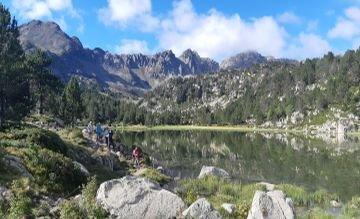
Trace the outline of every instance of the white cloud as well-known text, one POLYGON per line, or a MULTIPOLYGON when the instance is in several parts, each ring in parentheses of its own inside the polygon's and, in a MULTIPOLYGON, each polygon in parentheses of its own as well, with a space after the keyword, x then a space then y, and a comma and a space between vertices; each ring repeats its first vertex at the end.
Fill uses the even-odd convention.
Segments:
POLYGON ((255 50, 265 55, 281 56, 285 43, 286 32, 282 27, 278 25, 274 18, 270 17, 262 17, 254 19, 250 21, 246 21, 240 18, 238 14, 227 16, 214 9, 205 14, 200 14, 196 13, 190 0, 184 0, 174 3, 173 10, 169 18, 162 21, 162 28, 158 35, 159 47, 163 49, 172 49, 177 56, 186 49, 191 48, 197 51, 200 55, 214 58, 218 60, 230 55, 240 52, 250 50, 255 50))
POLYGON ((77 16, 77 14, 73 7, 72 2, 72 0, 12 0, 12 6, 16 12, 20 15, 21 18, 28 19, 39 19, 47 17, 47 18, 52 17, 54 11, 66 11, 73 16, 77 16))
POLYGON ((340 17, 337 22, 335 26, 328 32, 328 36, 331 38, 340 38, 349 40, 355 37, 360 35, 360 8, 354 7, 350 7, 345 10, 345 17, 340 17))
POLYGON ((137 53, 148 54, 150 53, 150 49, 149 49, 146 41, 135 40, 131 39, 123 39, 120 44, 120 45, 115 47, 116 52, 120 54, 132 54, 137 53))
POLYGON ((307 23, 307 28, 305 29, 309 32, 316 31, 318 29, 319 21, 317 20, 312 20, 307 23))
POLYGON ((151 6, 151 0, 108 0, 108 4, 106 8, 101 8, 98 12, 99 19, 108 26, 114 24, 121 28, 125 28, 130 24, 136 23, 138 26, 143 28, 143 31, 152 31, 157 27, 159 20, 151 15, 152 4, 151 6))
MULTIPOLYGON (((320 36, 312 33, 317 27, 318 21, 309 22, 307 26, 307 32, 296 35, 289 35, 280 23, 296 23, 301 21, 293 12, 287 12, 277 17, 267 16, 259 17, 248 20, 242 19, 239 14, 226 15, 215 9, 211 9, 207 12, 203 13, 196 12, 191 0, 184 0, 174 1, 172 10, 168 13, 159 17, 153 15, 151 10, 151 0, 108 0, 108 6, 100 10, 99 14, 100 18, 105 19, 106 14, 108 24, 117 25, 122 28, 133 27, 139 28, 141 32, 144 31, 144 26, 157 38, 158 44, 153 46, 158 50, 171 49, 176 55, 180 55, 183 51, 189 48, 196 50, 202 57, 209 57, 219 61, 225 58, 241 52, 252 50, 267 56, 282 57, 286 57, 298 59, 320 56, 330 50, 331 48, 328 42, 320 36), (123 10, 127 10, 126 14, 123 10)), ((155 51, 149 49, 148 44, 144 41, 131 39, 121 40, 121 44, 116 47, 117 53, 149 53, 155 51)))
POLYGON ((308 58, 319 57, 323 55, 329 51, 331 51, 331 47, 327 41, 323 39, 319 36, 314 34, 308 34, 302 33, 295 39, 295 43, 290 45, 285 53, 285 57, 289 58, 302 59, 308 58))
POLYGON ((279 22, 285 24, 297 24, 301 23, 301 19, 294 13, 290 11, 286 11, 288 12, 285 12, 277 16, 278 23, 279 22))

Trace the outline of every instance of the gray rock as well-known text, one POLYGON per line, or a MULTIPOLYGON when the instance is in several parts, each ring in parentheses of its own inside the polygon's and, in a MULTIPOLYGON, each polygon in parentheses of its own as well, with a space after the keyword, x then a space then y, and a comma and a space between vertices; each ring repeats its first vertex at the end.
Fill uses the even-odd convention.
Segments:
POLYGON ((102 183, 98 189, 96 198, 97 202, 103 206, 103 208, 109 212, 113 218, 169 218, 173 218, 177 216, 185 206, 184 202, 176 195, 160 187, 159 184, 152 182, 145 178, 130 176, 126 176, 120 179, 115 179, 102 183))
POLYGON ((6 188, 7 187, 0 186, 0 201, 6 200, 10 200, 11 194, 11 190, 6 188))
POLYGON ((341 208, 342 204, 339 202, 335 200, 331 200, 330 203, 330 205, 334 208, 341 208))
POLYGON ((203 219, 216 219, 221 218, 220 214, 215 210, 213 208, 211 204, 204 198, 201 198, 199 199, 189 206, 189 208, 184 211, 183 211, 182 215, 186 218, 203 219))
POLYGON ((233 204, 227 203, 223 203, 221 206, 222 208, 230 214, 233 214, 235 212, 236 208, 237 207, 233 204))
POLYGON ((248 215, 247 219, 291 219, 295 218, 294 210, 290 203, 293 201, 286 200, 283 192, 279 190, 275 190, 267 192, 260 191, 256 191, 253 199, 251 208, 248 215))
POLYGON ((82 173, 86 176, 90 176, 90 174, 88 170, 87 170, 85 166, 80 163, 76 161, 73 161, 74 166, 77 168, 79 168, 82 173))
POLYGON ((224 170, 223 169, 212 166, 203 166, 198 177, 200 179, 205 177, 206 176, 215 176, 223 178, 230 178, 230 175, 224 170))
POLYGON ((5 155, 3 159, 4 159, 5 164, 17 170, 21 175, 26 177, 33 178, 33 176, 31 175, 23 164, 20 158, 12 155, 5 155))

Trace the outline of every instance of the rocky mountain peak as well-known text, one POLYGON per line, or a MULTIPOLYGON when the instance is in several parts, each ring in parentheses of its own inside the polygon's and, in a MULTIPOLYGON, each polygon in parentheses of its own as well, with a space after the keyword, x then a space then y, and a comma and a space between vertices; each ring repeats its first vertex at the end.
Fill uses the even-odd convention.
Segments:
POLYGON ((263 63, 267 61, 267 58, 263 56, 259 53, 254 51, 249 51, 241 53, 240 53, 227 59, 223 60, 220 66, 223 69, 243 69, 248 68, 256 64, 258 64, 263 63))
POLYGON ((57 55, 61 55, 67 52, 79 50, 83 48, 80 40, 76 37, 71 38, 65 33, 61 29, 59 25, 54 22, 45 22, 37 20, 33 20, 26 24, 20 26, 19 29, 20 35, 19 40, 25 50, 33 50, 37 48, 57 55))
POLYGON ((219 69, 219 64, 213 60, 208 58, 201 58, 199 54, 197 52, 190 49, 186 49, 182 54, 179 58, 179 59, 187 65, 188 65, 192 74, 196 74, 202 72, 217 72, 219 69))

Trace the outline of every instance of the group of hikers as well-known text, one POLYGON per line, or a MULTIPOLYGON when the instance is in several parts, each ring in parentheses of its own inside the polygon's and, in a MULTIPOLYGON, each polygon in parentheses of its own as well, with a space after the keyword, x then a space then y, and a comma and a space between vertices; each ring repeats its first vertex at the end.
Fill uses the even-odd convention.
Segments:
POLYGON ((96 135, 96 143, 99 143, 103 141, 104 138, 107 146, 110 149, 112 146, 114 149, 113 133, 114 133, 111 127, 111 124, 110 124, 106 127, 103 129, 100 123, 97 123, 95 127, 92 122, 91 120, 86 128, 88 133, 95 133, 96 135))
MULTIPOLYGON (((109 149, 113 148, 113 150, 116 146, 113 140, 113 136, 114 132, 110 124, 104 128, 103 129, 100 123, 98 123, 94 126, 92 122, 93 121, 90 121, 86 128, 86 132, 90 134, 96 133, 96 141, 97 145, 102 142, 104 138, 105 140, 106 145, 109 149)), ((136 145, 132 151, 132 156, 134 163, 135 167, 140 167, 142 152, 141 148, 137 146, 136 145)))

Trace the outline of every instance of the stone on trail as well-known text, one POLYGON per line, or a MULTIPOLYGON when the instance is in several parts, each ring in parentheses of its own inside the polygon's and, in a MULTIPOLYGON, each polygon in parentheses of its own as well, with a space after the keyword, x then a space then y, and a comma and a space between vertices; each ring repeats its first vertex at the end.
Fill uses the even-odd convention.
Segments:
POLYGON ((221 206, 224 210, 230 214, 233 214, 235 212, 236 206, 233 204, 227 203, 223 203, 221 206))
POLYGON ((132 218, 136 219, 145 218, 173 218, 179 215, 184 208, 185 205, 181 198, 169 191, 161 188, 159 184, 152 182, 145 178, 132 176, 126 176, 120 179, 115 179, 102 183, 98 189, 96 198, 97 202, 101 204, 103 208, 111 214, 111 218, 132 218))
POLYGON ((182 215, 186 218, 203 219, 220 219, 221 217, 219 213, 215 210, 213 208, 211 204, 204 198, 201 198, 199 199, 189 206, 189 208, 184 211, 183 211, 182 215))
POLYGON ((202 166, 202 168, 198 177, 200 179, 205 177, 206 176, 215 176, 223 178, 230 178, 230 175, 224 170, 223 169, 212 166, 202 166))
POLYGON ((276 190, 267 192, 260 191, 256 191, 253 199, 251 208, 248 215, 247 219, 291 219, 295 218, 294 210, 293 209, 292 202, 290 198, 285 199, 285 196, 283 192, 279 190, 276 190))

